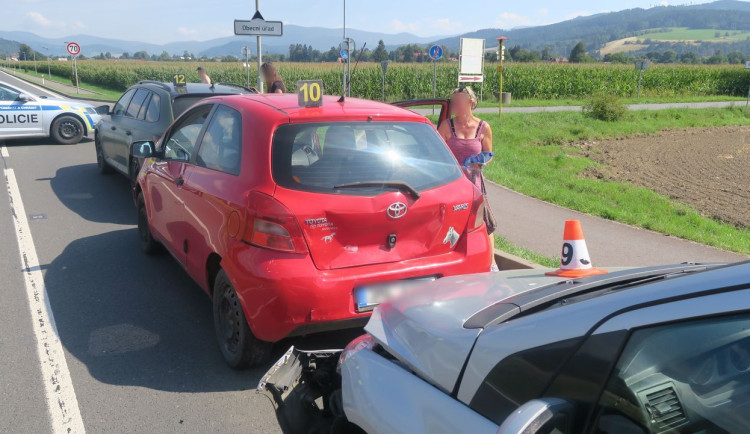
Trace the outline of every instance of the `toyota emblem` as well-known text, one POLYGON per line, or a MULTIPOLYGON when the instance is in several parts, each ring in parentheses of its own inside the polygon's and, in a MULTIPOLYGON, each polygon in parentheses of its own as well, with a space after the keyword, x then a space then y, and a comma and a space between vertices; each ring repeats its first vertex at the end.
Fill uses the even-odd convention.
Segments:
POLYGON ((402 202, 395 202, 388 206, 386 211, 389 218, 397 219, 403 217, 407 212, 407 205, 402 202))

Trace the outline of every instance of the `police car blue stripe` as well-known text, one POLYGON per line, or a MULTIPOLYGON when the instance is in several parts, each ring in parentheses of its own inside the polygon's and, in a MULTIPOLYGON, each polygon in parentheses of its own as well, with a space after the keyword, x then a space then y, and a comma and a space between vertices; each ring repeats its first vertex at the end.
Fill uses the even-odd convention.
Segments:
POLYGON ((85 116, 88 122, 90 129, 94 129, 94 124, 93 120, 90 116, 89 114, 85 113, 85 116))
POLYGON ((58 110, 62 110, 62 107, 58 106, 44 106, 43 105, 42 110, 47 111, 58 110))
POLYGON ((24 111, 28 111, 39 110, 40 106, 18 105, 0 105, 0 110, 24 111))

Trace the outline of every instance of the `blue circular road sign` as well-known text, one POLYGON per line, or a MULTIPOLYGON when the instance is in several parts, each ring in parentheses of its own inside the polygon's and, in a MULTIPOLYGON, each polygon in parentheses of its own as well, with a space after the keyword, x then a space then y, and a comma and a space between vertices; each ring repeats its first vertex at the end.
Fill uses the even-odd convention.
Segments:
POLYGON ((441 46, 435 45, 430 48, 429 52, 429 56, 434 60, 439 60, 443 55, 443 50, 441 46))
POLYGON ((340 51, 340 56, 342 59, 346 59, 350 56, 349 55, 347 51, 348 50, 342 49, 340 51))

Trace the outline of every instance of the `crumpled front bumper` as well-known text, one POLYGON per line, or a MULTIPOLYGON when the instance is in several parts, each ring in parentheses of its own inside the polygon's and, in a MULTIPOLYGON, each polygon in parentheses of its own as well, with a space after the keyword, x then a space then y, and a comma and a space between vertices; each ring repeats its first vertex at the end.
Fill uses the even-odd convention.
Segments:
POLYGON ((347 425, 341 401, 341 378, 336 369, 341 350, 302 351, 290 346, 288 351, 276 362, 260 380, 256 390, 268 396, 273 402, 279 424, 284 433, 297 433, 336 432, 335 426, 347 425))

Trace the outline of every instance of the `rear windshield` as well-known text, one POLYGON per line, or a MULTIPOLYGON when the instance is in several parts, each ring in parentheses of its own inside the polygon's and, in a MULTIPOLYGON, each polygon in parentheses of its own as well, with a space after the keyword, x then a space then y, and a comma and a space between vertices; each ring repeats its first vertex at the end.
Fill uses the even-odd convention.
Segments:
POLYGON ((206 98, 214 96, 220 96, 225 94, 216 93, 214 94, 195 94, 179 95, 174 98, 173 103, 173 115, 175 119, 189 108, 200 101, 206 98))
POLYGON ((279 127, 274 136, 272 155, 273 176, 277 183, 284 187, 297 190, 358 195, 374 195, 393 188, 380 185, 363 188, 348 188, 347 184, 376 182, 405 182, 419 192, 452 182, 462 176, 459 166, 445 144, 430 124, 411 122, 372 122, 352 123, 336 122, 332 123, 311 123, 286 125, 279 127))

